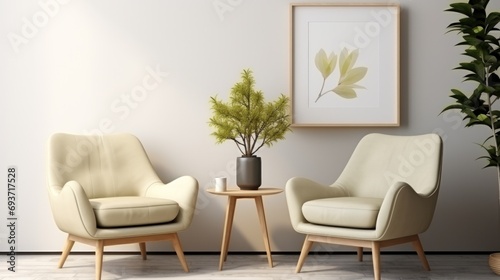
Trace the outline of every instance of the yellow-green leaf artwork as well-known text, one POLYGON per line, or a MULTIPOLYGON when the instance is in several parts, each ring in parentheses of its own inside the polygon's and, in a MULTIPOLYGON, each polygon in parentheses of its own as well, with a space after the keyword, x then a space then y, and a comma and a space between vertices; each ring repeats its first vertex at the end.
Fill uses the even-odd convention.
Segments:
POLYGON ((366 88, 356 83, 360 82, 366 75, 368 68, 366 67, 354 67, 359 55, 359 48, 350 52, 344 47, 338 56, 332 51, 329 55, 322 49, 319 50, 315 57, 315 64, 317 68, 321 73, 323 77, 323 82, 317 98, 315 101, 316 102, 323 96, 330 92, 334 93, 346 99, 352 99, 357 97, 356 89, 364 89, 366 88), (323 92, 326 81, 330 75, 334 72, 337 63, 337 59, 340 73, 337 85, 332 89, 327 90, 323 92))

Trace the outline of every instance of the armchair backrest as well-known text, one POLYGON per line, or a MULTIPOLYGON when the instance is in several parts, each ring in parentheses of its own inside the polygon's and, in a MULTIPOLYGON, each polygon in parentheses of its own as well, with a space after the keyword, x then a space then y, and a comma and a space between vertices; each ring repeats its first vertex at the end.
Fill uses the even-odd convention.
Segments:
POLYGON ((376 197, 383 198, 390 187, 397 182, 407 183, 413 187, 418 194, 425 195, 430 195, 437 191, 440 182, 442 154, 442 140, 436 133, 412 136, 397 136, 374 133, 367 135, 361 139, 340 176, 334 184, 343 188, 349 196, 364 197, 376 197))
POLYGON ((142 195, 143 189, 160 180, 154 170, 140 141, 134 136, 130 134, 90 135, 79 135, 56 133, 49 139, 49 159, 48 182, 49 186, 57 186, 61 187, 69 181, 77 181, 84 189, 89 198, 142 195))

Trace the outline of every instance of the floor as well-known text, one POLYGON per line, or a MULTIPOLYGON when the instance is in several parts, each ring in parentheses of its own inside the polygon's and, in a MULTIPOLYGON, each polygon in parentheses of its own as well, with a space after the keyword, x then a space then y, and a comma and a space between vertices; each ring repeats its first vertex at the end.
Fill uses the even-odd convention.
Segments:
MULTIPOLYGON (((298 258, 297 254, 273 254, 274 268, 269 268, 265 254, 230 254, 225 262, 223 271, 218 270, 218 254, 185 254, 191 272, 185 273, 182 269, 175 255, 150 254, 145 262, 138 254, 113 254, 105 254, 104 258, 102 280, 127 279, 131 280, 146 279, 197 279, 204 280, 215 279, 238 280, 304 280, 308 279, 321 280, 331 279, 348 280, 373 279, 372 263, 370 254, 365 254, 363 262, 358 262, 354 254, 309 255, 300 274, 293 272, 298 258)), ((428 260, 432 270, 429 272, 424 270, 417 256, 412 254, 382 254, 381 260, 382 279, 465 279, 469 280, 486 279, 500 279, 488 266, 488 254, 428 254, 428 260)), ((94 279, 94 256, 90 254, 70 254, 63 269, 57 269, 59 256, 55 254, 21 254, 16 256, 15 272, 9 271, 10 264, 5 261, 1 261, 3 267, 0 271, 0 279, 33 280, 51 280, 68 279, 89 280, 94 279)))

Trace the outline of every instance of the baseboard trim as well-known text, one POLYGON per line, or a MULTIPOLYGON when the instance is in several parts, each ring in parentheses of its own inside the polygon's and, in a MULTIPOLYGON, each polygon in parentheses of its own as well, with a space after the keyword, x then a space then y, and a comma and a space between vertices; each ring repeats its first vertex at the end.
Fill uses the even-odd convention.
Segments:
MULTIPOLYGON (((499 251, 425 251, 426 255, 488 255, 497 252, 499 251)), ((59 255, 62 253, 55 251, 26 251, 24 252, 16 252, 17 256, 26 255, 59 255)), ((309 255, 356 255, 356 252, 342 251, 338 251, 334 252, 310 252, 309 255)), ((228 252, 229 255, 266 255, 266 251, 234 251, 232 252, 228 252)), ((220 255, 220 252, 216 251, 185 251, 184 255, 220 255)), ((111 251, 107 252, 103 252, 108 255, 140 255, 140 251, 111 251)), ((381 255, 416 255, 416 252, 408 251, 382 251, 381 255)), ((300 255, 300 251, 273 251, 272 255, 300 255)), ((169 252, 171 251, 165 252, 152 251, 147 253, 150 255, 175 255, 175 251, 169 252)), ((74 255, 93 255, 96 253, 90 251, 80 252, 76 251, 69 254, 74 255)), ((365 250, 364 254, 371 254, 370 250, 365 250)), ((5 254, 10 253, 1 251, 0 254, 5 254)))

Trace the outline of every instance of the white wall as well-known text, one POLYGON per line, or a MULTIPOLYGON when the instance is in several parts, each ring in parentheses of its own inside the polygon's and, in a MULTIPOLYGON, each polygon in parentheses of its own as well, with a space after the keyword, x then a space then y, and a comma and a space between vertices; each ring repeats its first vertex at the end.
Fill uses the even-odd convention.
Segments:
MULTIPOLYGON (((45 189, 45 146, 48 136, 55 132, 132 132, 140 137, 161 177, 166 181, 185 174, 194 175, 200 182, 198 209, 191 228, 180 234, 185 251, 219 251, 226 199, 205 194, 214 176, 225 175, 234 183, 234 161, 239 154, 233 143, 215 144, 207 124, 210 115, 208 97, 215 94, 225 98, 233 84, 238 81, 243 68, 252 68, 258 87, 271 99, 289 91, 289 1, 249 0, 162 0, 13 1, 1 0, 0 5, 0 92, 2 97, 0 126, 1 136, 0 148, 1 176, 0 217, 7 217, 6 181, 7 165, 18 166, 18 251, 59 251, 65 237, 53 223, 45 189), (124 102, 152 71, 160 71, 155 88, 129 103, 124 102), (217 10, 217 5, 227 4, 225 11, 217 10), (44 7, 43 3, 61 3, 44 7)), ((332 183, 341 170, 358 140, 369 132, 404 134, 439 132, 445 140, 444 164, 441 193, 433 225, 422 237, 426 251, 492 251, 500 249, 498 238, 498 192, 494 169, 481 169, 483 162, 474 160, 483 153, 476 144, 488 136, 488 131, 475 128, 464 130, 458 114, 439 115, 442 108, 452 100, 448 97, 450 87, 460 87, 462 73, 450 70, 462 60, 459 49, 452 46, 459 40, 455 34, 445 34, 447 25, 457 17, 444 11, 452 0, 401 0, 401 126, 396 128, 295 128, 285 140, 262 150, 264 184, 283 188, 291 176, 307 176, 324 183, 332 183)), ((291 230, 284 193, 264 199, 273 251, 299 251, 304 237, 291 230)), ((264 251, 254 203, 242 200, 237 206, 230 251, 264 251)), ((0 250, 7 251, 7 228, 0 228, 0 250)), ((158 243, 153 250, 170 250, 170 244, 158 243)), ((500 2, 491 1, 490 7, 499 10, 500 2)), ((123 246, 115 250, 128 250, 136 247, 123 246)), ((77 246, 78 250, 89 250, 87 246, 77 246)), ((385 2, 365 0, 361 2, 385 2)))

